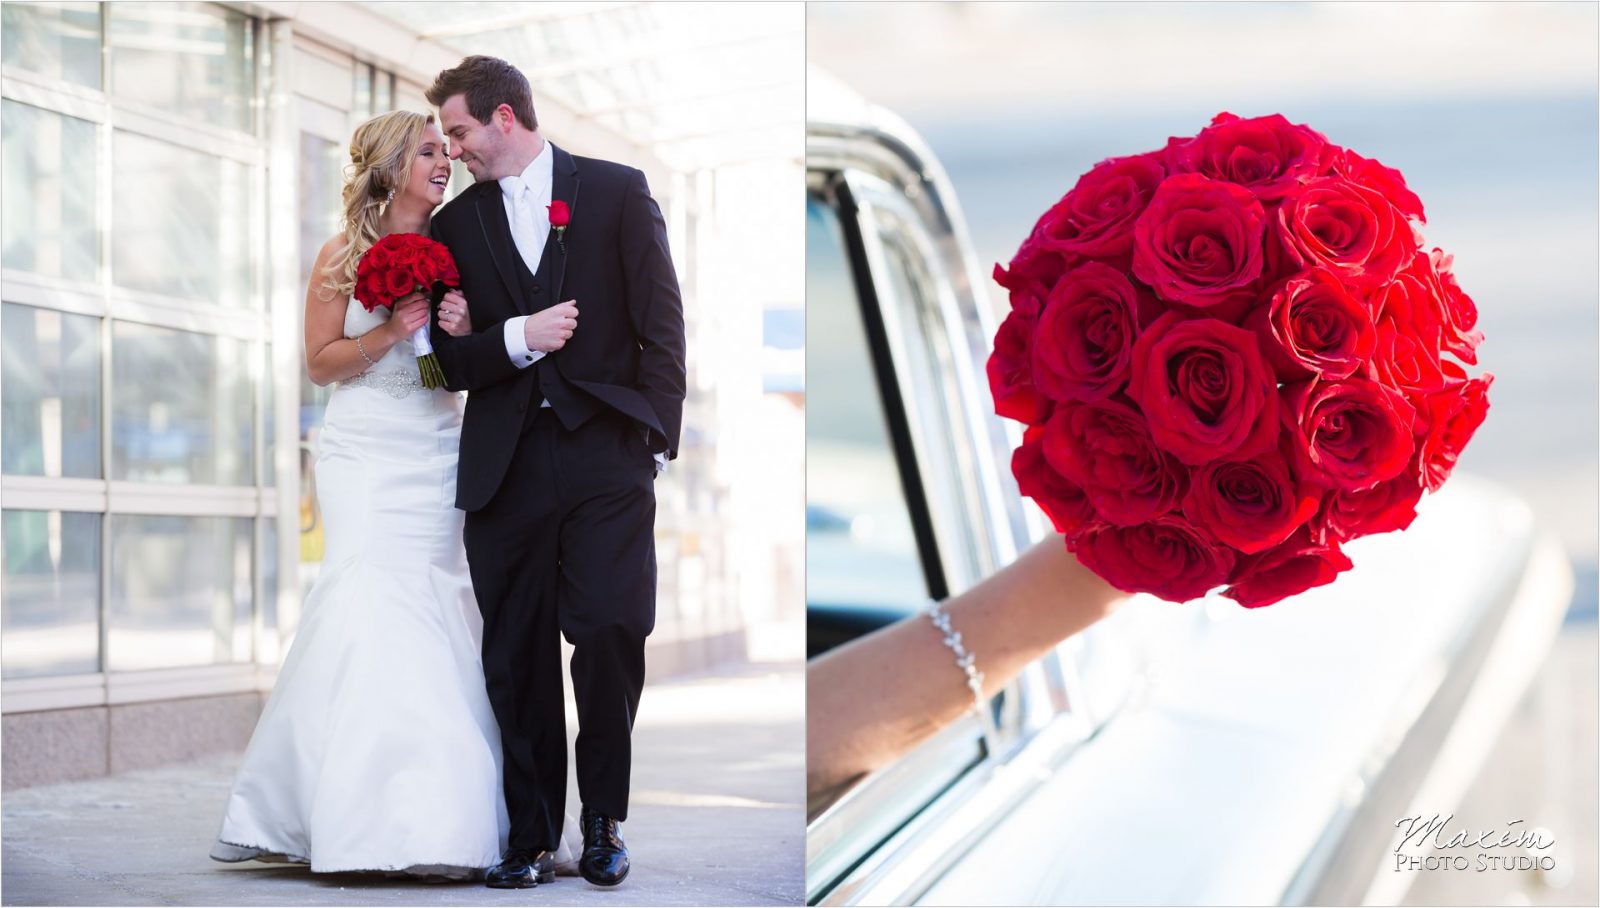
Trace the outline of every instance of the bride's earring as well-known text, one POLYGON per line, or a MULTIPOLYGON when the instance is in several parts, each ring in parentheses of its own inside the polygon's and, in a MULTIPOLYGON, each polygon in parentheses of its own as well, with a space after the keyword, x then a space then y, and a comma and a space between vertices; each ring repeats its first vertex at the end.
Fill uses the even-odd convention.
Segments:
POLYGON ((392 189, 390 189, 387 194, 386 199, 386 204, 391 204, 393 200, 396 192, 392 189))

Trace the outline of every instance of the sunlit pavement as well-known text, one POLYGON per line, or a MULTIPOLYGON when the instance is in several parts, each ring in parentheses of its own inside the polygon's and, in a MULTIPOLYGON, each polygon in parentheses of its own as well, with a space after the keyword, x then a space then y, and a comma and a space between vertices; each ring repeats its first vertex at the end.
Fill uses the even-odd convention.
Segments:
MULTIPOLYGON (((530 891, 492 891, 477 883, 426 883, 354 874, 311 874, 306 868, 254 863, 223 865, 207 858, 238 755, 91 781, 17 790, 5 793, 0 899, 5 905, 485 905, 725 905, 800 904, 803 890, 804 788, 803 668, 797 663, 740 665, 646 687, 635 732, 633 794, 629 821, 622 827, 633 857, 633 870, 622 886, 603 890, 566 875, 530 891)), ((575 781, 569 784, 571 815, 579 810, 575 781)))

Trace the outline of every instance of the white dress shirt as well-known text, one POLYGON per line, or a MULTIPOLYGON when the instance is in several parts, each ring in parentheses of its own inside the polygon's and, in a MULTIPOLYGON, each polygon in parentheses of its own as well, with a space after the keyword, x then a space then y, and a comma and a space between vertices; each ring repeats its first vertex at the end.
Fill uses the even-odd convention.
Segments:
MULTIPOLYGON (((548 206, 553 202, 553 156, 550 143, 546 141, 539 153, 519 175, 501 178, 499 182, 513 241, 530 274, 537 274, 551 229, 548 206)), ((526 344, 525 325, 528 316, 518 316, 505 320, 503 339, 509 358, 518 369, 526 369, 545 356, 545 351, 530 350, 526 344)), ((665 454, 655 453, 657 475, 665 471, 667 463, 665 454)), ((543 400, 540 407, 550 407, 549 400, 543 400)))

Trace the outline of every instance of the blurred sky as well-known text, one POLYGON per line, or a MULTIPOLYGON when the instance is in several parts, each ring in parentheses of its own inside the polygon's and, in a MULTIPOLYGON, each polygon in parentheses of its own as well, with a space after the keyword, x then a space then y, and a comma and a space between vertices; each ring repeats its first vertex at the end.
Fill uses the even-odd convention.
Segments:
POLYGON ((1479 369, 1495 373, 1490 416, 1462 460, 1465 467, 1516 488, 1567 545, 1591 600, 1595 557, 1600 414, 1597 300, 1597 5, 1574 3, 1034 3, 814 4, 807 6, 808 60, 912 123, 945 166, 966 214, 981 267, 1008 260, 1037 217, 1099 159, 1160 148, 1170 135, 1192 135, 1224 109, 1246 117, 1277 112, 1402 171, 1427 208, 1426 243, 1454 254, 1461 284, 1479 305, 1485 341, 1479 369))

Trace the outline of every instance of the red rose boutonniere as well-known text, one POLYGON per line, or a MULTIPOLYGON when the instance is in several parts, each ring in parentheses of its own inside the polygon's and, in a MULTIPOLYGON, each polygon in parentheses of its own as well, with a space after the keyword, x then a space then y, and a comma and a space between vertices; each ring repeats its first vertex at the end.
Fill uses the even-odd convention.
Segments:
POLYGON ((548 206, 550 224, 555 232, 557 241, 562 253, 566 255, 565 238, 565 232, 570 221, 570 210, 567 202, 557 199, 548 206))

